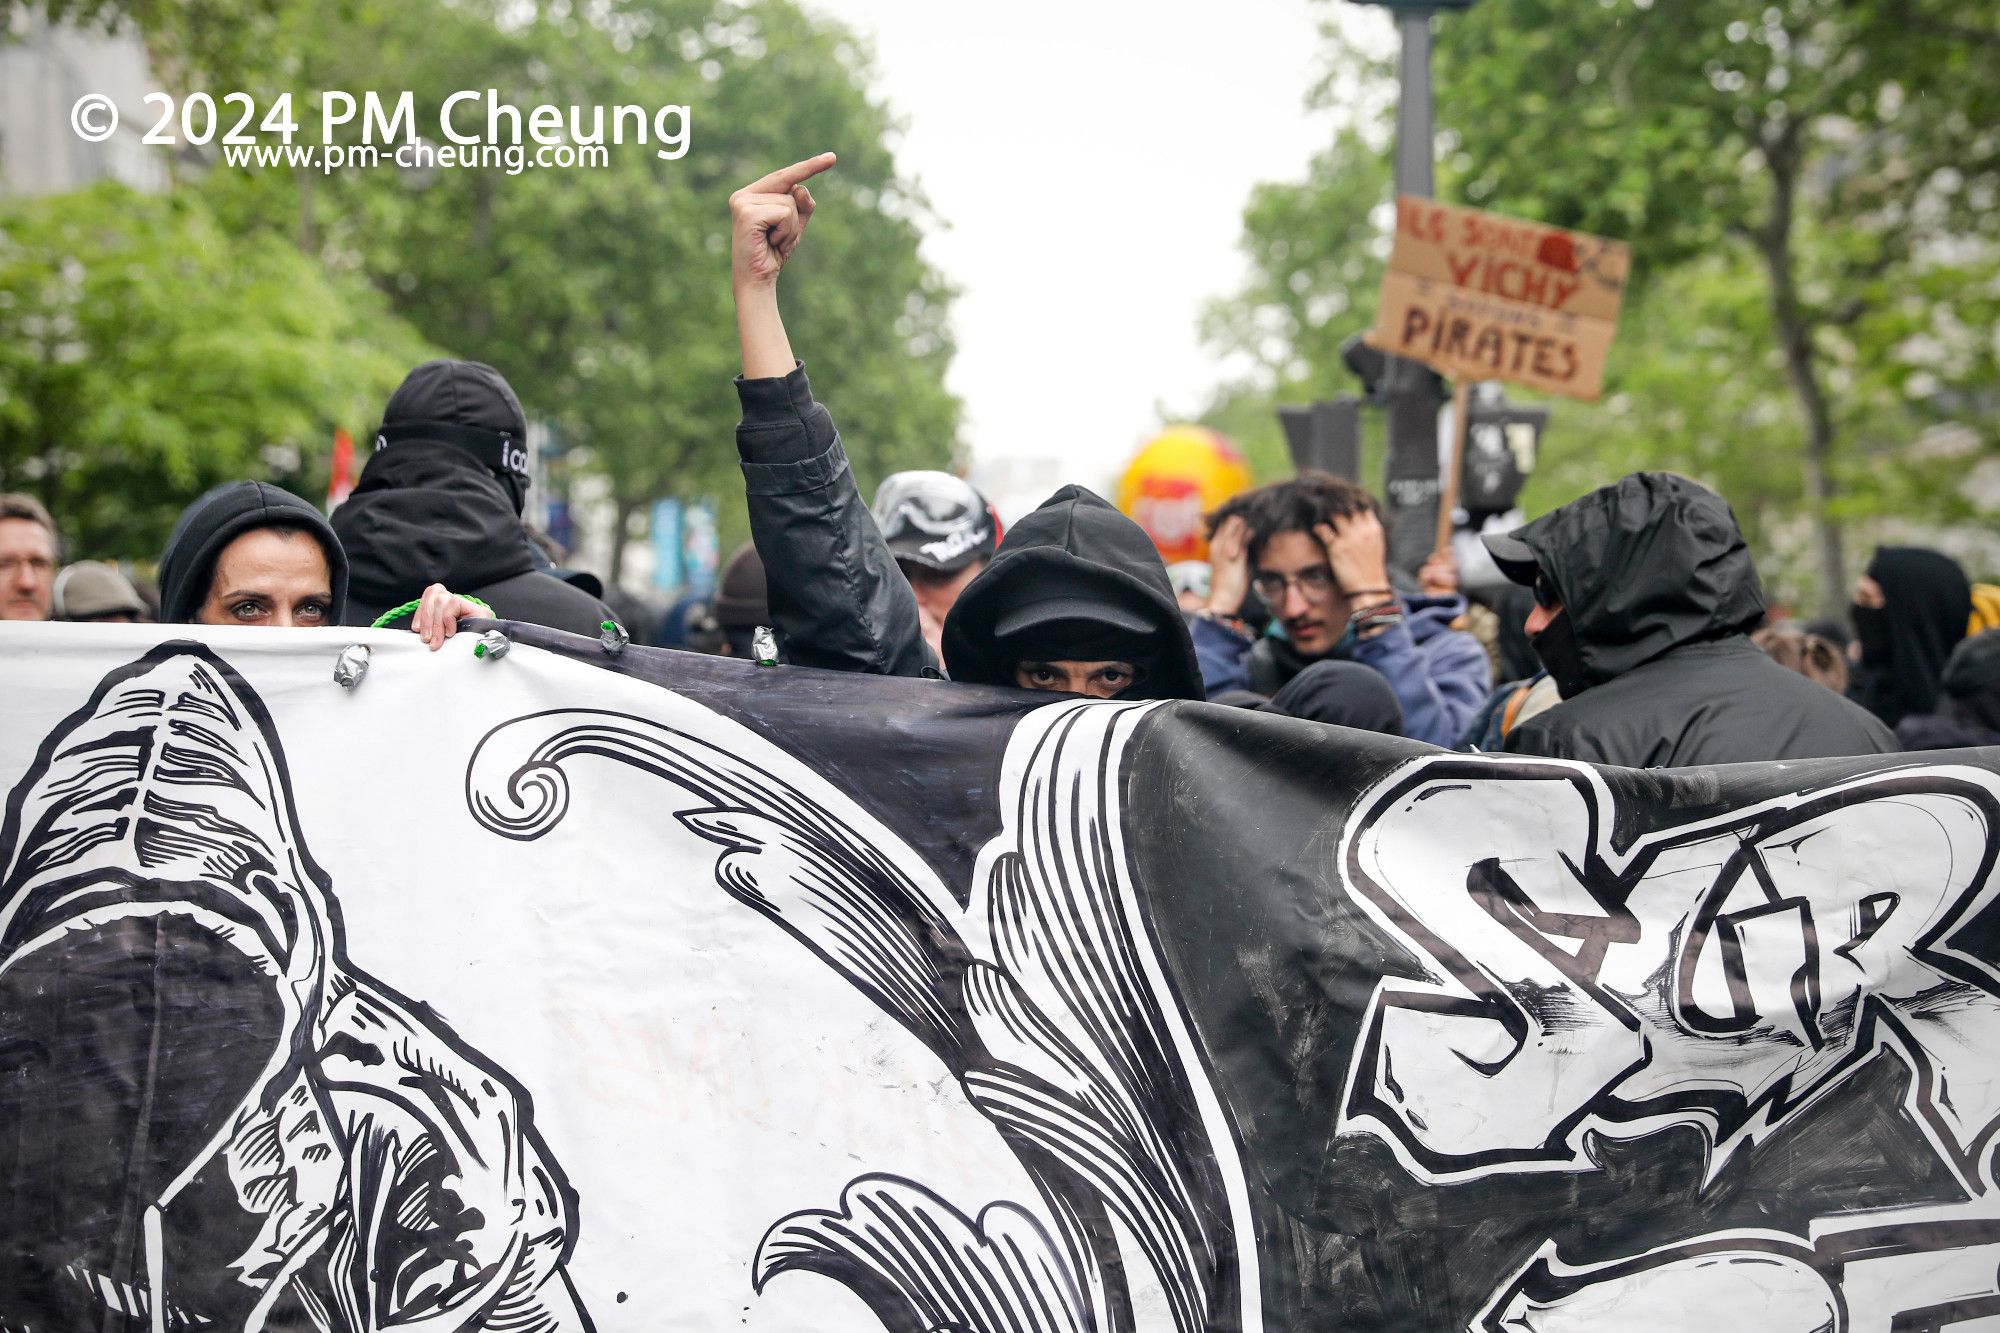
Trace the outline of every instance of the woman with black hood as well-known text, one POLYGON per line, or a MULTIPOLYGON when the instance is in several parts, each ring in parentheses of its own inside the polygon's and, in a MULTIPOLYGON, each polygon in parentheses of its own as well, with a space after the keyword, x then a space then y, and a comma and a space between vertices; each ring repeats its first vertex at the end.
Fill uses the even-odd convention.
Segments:
POLYGON ((183 511, 160 558, 161 623, 295 627, 336 625, 347 604, 348 559, 324 516, 305 500, 267 482, 241 481, 212 488, 183 511))
MULTIPOLYGON (((183 510, 161 556, 158 575, 161 600, 161 623, 315 628, 340 624, 347 602, 349 561, 328 520, 310 503, 275 485, 241 480, 213 488, 183 510)), ((465 617, 491 614, 485 609, 435 584, 424 591, 412 626, 435 651, 465 617)))
MULTIPOLYGON (((834 165, 830 152, 782 169, 732 195, 732 277, 745 370, 737 385, 744 415, 736 436, 745 475, 753 536, 766 564, 772 617, 793 663, 885 675, 940 674, 922 635, 916 601, 860 496, 831 418, 813 398, 801 364, 794 357, 777 305, 777 278, 803 233, 815 204, 804 182, 834 165)), ((1144 531, 1093 492, 1069 485, 1008 530, 992 561, 963 591, 941 627, 942 666, 953 680, 1126 699, 1202 698, 1201 680, 1188 632, 1163 563, 1144 531)))
POLYGON ((1851 609, 1861 656, 1847 694, 1893 728, 1908 714, 1928 714, 1936 707, 1941 676, 1952 649, 1965 637, 1972 610, 1971 585, 1959 564, 1935 550, 1910 547, 1877 547, 1864 576, 1857 583, 1851 609))

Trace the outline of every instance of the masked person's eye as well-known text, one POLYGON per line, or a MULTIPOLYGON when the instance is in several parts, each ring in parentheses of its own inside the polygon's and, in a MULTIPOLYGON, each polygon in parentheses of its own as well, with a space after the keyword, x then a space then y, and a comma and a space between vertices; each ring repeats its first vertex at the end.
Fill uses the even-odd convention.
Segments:
POLYGON ((241 621, 250 621, 262 618, 264 614, 264 608, 262 604, 254 600, 245 600, 233 604, 229 609, 232 616, 241 621))
POLYGON ((302 623, 318 623, 323 622, 329 617, 329 608, 326 603, 316 602, 312 602, 301 605, 298 609, 295 618, 302 623))
POLYGON ((1022 687, 1033 689, 1067 689, 1067 676, 1050 665, 1038 663, 1023 663, 1016 667, 1016 684, 1022 687))

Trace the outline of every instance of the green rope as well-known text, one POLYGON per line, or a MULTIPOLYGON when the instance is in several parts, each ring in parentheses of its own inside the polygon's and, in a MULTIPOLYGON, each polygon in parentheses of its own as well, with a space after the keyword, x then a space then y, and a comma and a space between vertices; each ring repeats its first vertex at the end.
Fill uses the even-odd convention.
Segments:
MULTIPOLYGON (((385 612, 374 620, 370 628, 387 628, 395 621, 403 617, 412 615, 421 603, 421 597, 406 602, 385 612)), ((464 599, 483 609, 490 618, 494 615, 491 606, 479 598, 464 594, 456 594, 464 599)))

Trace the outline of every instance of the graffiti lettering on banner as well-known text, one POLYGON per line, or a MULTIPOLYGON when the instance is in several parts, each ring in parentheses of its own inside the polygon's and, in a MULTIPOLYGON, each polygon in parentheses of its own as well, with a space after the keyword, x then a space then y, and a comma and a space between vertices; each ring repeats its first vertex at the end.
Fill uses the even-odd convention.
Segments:
POLYGON ((1451 378, 1508 380, 1548 392, 1589 400, 1598 397, 1630 263, 1629 248, 1617 241, 1405 195, 1398 198, 1395 242, 1369 343, 1383 351, 1423 363, 1451 378))

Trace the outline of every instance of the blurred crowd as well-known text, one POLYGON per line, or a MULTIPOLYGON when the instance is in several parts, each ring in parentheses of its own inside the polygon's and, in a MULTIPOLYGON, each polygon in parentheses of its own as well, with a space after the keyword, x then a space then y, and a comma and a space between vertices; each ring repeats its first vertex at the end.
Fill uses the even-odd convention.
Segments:
POLYGON ((1414 572, 1391 567, 1382 504, 1355 482, 1312 472, 1236 495, 1206 517, 1209 559, 1167 566, 1141 527, 1088 489, 1067 485, 1010 527, 968 482, 944 472, 896 473, 864 502, 829 410, 816 399, 778 309, 777 283, 815 208, 807 181, 833 164, 828 154, 773 173, 732 196, 732 275, 743 361, 737 442, 753 539, 726 560, 716 589, 655 615, 564 564, 565 554, 522 521, 528 485, 525 413, 510 386, 492 366, 447 359, 419 365, 388 400, 359 484, 331 514, 276 486, 248 479, 217 487, 187 505, 146 583, 105 561, 65 561, 58 525, 33 497, 0 494, 0 619, 292 627, 409 626, 436 649, 471 617, 530 623, 594 637, 613 620, 666 647, 828 669, 1131 700, 1193 699, 1464 749, 1652 768, 2000 745, 2000 587, 1975 582, 1946 554, 1916 547, 1880 546, 1854 587, 1845 620, 1798 623, 1771 612, 1746 541, 1725 498, 1678 474, 1634 473, 1471 548, 1479 568, 1444 547, 1414 572))

